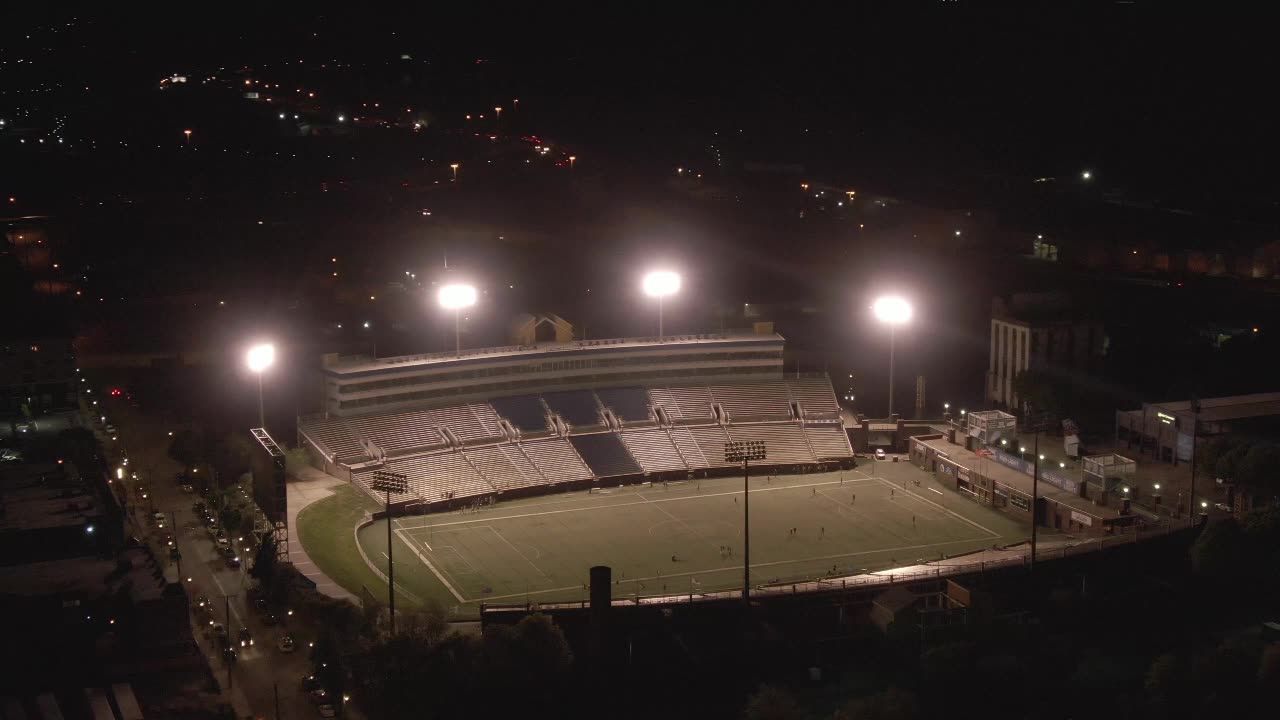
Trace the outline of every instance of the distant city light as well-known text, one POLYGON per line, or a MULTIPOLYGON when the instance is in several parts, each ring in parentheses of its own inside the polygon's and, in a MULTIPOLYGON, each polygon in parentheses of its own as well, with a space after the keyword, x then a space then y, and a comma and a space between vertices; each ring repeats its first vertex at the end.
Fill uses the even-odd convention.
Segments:
POLYGON ((1090 170, 1086 170, 1081 173, 1082 180, 1088 181, 1092 179, 1092 174, 1090 170))

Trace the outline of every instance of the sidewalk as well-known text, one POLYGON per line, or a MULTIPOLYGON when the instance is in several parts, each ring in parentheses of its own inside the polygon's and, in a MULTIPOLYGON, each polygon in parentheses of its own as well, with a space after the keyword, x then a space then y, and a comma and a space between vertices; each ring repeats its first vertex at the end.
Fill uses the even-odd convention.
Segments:
POLYGON ((310 467, 303 467, 287 479, 287 520, 289 536, 289 558, 296 569, 315 583, 318 591, 333 598, 349 600, 360 606, 360 600, 353 594, 336 583, 321 571, 308 556, 299 539, 297 528, 297 517, 300 511, 308 505, 333 494, 330 488, 344 484, 342 480, 310 467))

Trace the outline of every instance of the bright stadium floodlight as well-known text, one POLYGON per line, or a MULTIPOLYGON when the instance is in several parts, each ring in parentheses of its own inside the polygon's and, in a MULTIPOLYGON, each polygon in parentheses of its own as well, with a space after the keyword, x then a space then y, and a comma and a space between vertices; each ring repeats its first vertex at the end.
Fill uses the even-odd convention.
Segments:
POLYGON ((642 280, 642 287, 645 294, 658 299, 659 318, 658 316, 659 342, 663 341, 664 336, 663 319, 663 306, 665 297, 673 295, 681 289, 681 276, 676 272, 661 270, 648 272, 642 280))
POLYGON ((265 416, 263 398, 262 378, 263 372, 273 364, 275 359, 275 351, 274 346, 268 343, 251 346, 246 357, 248 368, 258 376, 258 387, 260 418, 260 427, 265 428, 265 416))
POLYGON ((440 288, 437 296, 438 302, 442 308, 455 311, 455 355, 460 358, 460 313, 462 309, 474 306, 477 300, 477 292, 475 287, 467 284, 449 284, 440 288))
POLYGON ((912 307, 908 301, 898 296, 884 296, 876 300, 872 306, 873 313, 879 321, 889 326, 890 334, 889 383, 888 415, 892 417, 893 413, 894 357, 894 338, 896 326, 910 322, 913 312, 912 307))

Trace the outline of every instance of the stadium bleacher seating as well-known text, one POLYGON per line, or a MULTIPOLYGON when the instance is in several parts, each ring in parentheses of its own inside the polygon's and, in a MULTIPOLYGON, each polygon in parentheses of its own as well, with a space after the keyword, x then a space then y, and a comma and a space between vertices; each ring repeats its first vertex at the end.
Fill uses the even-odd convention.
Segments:
POLYGON ((852 453, 847 434, 841 426, 836 424, 829 425, 807 426, 804 431, 813 450, 815 456, 819 459, 844 458, 850 457, 852 453))
POLYGON ((611 432, 586 435, 573 435, 569 439, 575 449, 597 477, 608 477, 642 473, 642 469, 628 451, 625 445, 611 432))
POLYGON ((653 417, 650 407, 650 400, 649 395, 644 388, 636 387, 599 389, 595 392, 603 405, 612 410, 616 417, 624 423, 630 423, 651 421, 653 417))
POLYGON ((769 382, 767 383, 749 383, 711 386, 709 390, 714 401, 722 405, 732 419, 744 417, 761 418, 770 416, 787 419, 791 414, 787 389, 783 383, 769 382))
POLYGON ((684 387, 666 387, 666 397, 663 403, 655 402, 655 405, 662 404, 673 418, 692 420, 704 419, 708 420, 714 417, 712 407, 713 399, 709 389, 704 386, 688 386, 684 387))
POLYGON ((536 432, 548 430, 547 410, 545 405, 540 397, 536 395, 526 395, 492 399, 489 403, 499 415, 507 419, 514 426, 523 432, 536 432))
POLYGON ((498 491, 505 491, 538 483, 540 479, 537 475, 527 480, 499 445, 465 449, 463 454, 484 479, 498 491))
POLYGON ((631 430, 620 433, 621 439, 629 451, 645 472, 656 472, 688 469, 686 464, 678 452, 666 430, 661 428, 647 428, 649 429, 631 430))
POLYGON ((427 411, 434 424, 445 426, 457 437, 464 442, 498 437, 502 437, 502 433, 498 426, 498 418, 492 407, 486 403, 459 405, 427 411))
POLYGON ((480 496, 493 492, 494 488, 481 477, 459 452, 443 452, 390 460, 386 464, 386 470, 405 474, 408 478, 409 485, 423 499, 430 501, 442 500, 451 492, 456 497, 480 496))
POLYGON ((713 425, 711 426, 694 426, 687 428, 706 462, 708 467, 721 467, 736 464, 724 462, 724 444, 731 440, 723 427, 713 425))
POLYGON ((546 392, 409 412, 304 421, 299 427, 309 440, 340 464, 349 465, 353 482, 383 500, 383 495, 369 491, 372 473, 379 469, 405 473, 409 480, 410 492, 392 501, 462 500, 502 492, 608 477, 725 467, 724 446, 727 441, 763 440, 769 449, 766 463, 782 465, 852 457, 830 381, 823 376, 700 386, 688 385, 546 392), (570 425, 568 438, 548 436, 550 412, 558 414, 570 425), (359 440, 366 438, 391 454, 382 462, 369 462, 359 440), (598 432, 606 407, 624 424, 620 432, 598 432), (659 405, 676 424, 668 428, 653 425, 659 405), (522 438, 507 437, 501 425, 503 417, 524 434, 522 438), (712 410, 715 403, 725 408, 728 418, 717 418, 712 410), (799 402, 804 417, 793 418, 792 401, 799 402), (463 445, 450 448, 444 430, 463 445))
POLYGON ((343 419, 334 418, 317 420, 301 424, 300 429, 326 456, 336 460, 363 458, 366 454, 356 438, 348 429, 343 419))
POLYGON ((727 429, 733 441, 762 441, 766 443, 767 457, 766 464, 806 463, 815 461, 802 428, 794 423, 771 423, 771 424, 731 425, 727 429))
POLYGON ((600 409, 594 394, 590 391, 582 390, 551 392, 542 394, 542 399, 552 411, 558 414, 572 426, 578 427, 602 424, 600 409))
POLYGON ((690 431, 687 427, 671 427, 668 432, 673 444, 677 449, 685 463, 693 468, 710 466, 690 431))
POLYGON ((348 419, 347 426, 355 436, 365 438, 371 441, 384 451, 389 453, 412 448, 424 447, 442 444, 445 440, 436 427, 428 411, 416 411, 389 415, 368 416, 348 419))
POLYGON ((526 442, 521 442, 520 446, 549 482, 563 482, 590 479, 593 475, 569 441, 561 438, 547 438, 526 442))
POLYGON ((838 417, 839 411, 831 381, 826 376, 790 379, 785 382, 791 398, 801 404, 804 414, 808 417, 838 417))

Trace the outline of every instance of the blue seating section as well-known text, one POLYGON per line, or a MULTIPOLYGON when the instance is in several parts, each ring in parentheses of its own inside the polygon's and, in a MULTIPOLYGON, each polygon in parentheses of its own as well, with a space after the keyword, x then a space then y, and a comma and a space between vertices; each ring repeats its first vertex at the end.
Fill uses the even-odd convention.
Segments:
POLYGON ((619 420, 626 422, 644 422, 652 419, 647 389, 638 387, 598 389, 596 394, 604 406, 612 410, 619 420))
POLYGON ((491 399, 490 403, 500 416, 504 417, 520 430, 526 432, 535 432, 548 430, 546 408, 540 396, 533 396, 520 396, 491 399))
POLYGON ((643 471, 616 435, 611 433, 571 436, 569 440, 582 458, 597 477, 605 477, 638 474, 643 471))
POLYGON ((591 391, 583 390, 543 393, 542 398, 553 412, 557 413, 572 426, 585 426, 602 424, 599 408, 594 395, 591 391))

